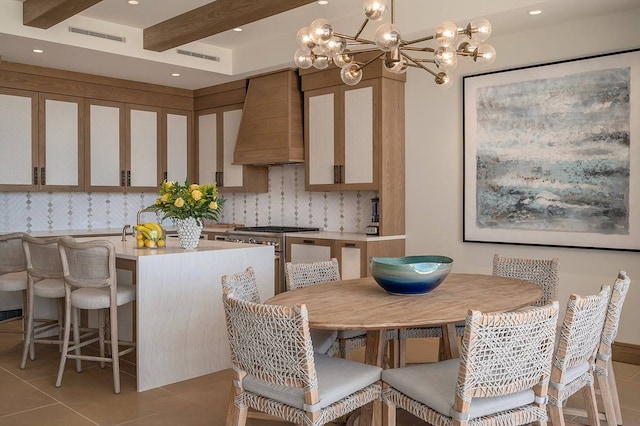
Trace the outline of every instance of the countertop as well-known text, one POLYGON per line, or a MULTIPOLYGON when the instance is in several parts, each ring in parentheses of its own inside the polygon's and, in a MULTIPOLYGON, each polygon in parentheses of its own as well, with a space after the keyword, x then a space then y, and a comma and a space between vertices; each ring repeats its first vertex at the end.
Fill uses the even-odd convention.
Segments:
POLYGON ((310 232, 304 232, 286 233, 285 236, 289 237, 312 238, 316 239, 339 240, 362 241, 378 241, 391 240, 406 239, 406 235, 398 235, 384 236, 370 235, 358 233, 337 232, 323 231, 312 231, 310 232))

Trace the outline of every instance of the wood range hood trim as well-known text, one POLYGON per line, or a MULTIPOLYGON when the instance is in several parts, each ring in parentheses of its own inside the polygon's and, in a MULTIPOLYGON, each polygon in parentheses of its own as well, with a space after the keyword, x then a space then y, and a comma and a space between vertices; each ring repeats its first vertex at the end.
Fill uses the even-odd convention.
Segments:
POLYGON ((244 105, 243 112, 234 153, 234 164, 251 165, 272 165, 304 162, 303 121, 302 107, 303 103, 303 95, 300 88, 300 79, 296 70, 288 69, 250 78, 244 105))

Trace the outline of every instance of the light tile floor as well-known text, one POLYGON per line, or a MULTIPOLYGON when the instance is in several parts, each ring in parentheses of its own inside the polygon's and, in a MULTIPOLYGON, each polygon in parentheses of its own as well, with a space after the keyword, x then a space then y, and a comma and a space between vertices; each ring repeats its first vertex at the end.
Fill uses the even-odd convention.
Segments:
MULTIPOLYGON (((224 425, 231 378, 229 370, 140 393, 135 391, 134 367, 130 364, 123 362, 121 378, 122 394, 113 395, 111 369, 100 369, 96 364, 86 366, 82 373, 76 373, 72 362, 68 362, 61 388, 56 388, 54 384, 59 362, 57 346, 39 344, 36 348, 36 360, 29 361, 25 370, 20 370, 19 366, 22 348, 20 335, 0 333, 0 426, 25 426, 44 425, 48 426, 121 425, 158 426, 165 425, 178 426, 201 425, 220 426, 224 425)), ((625 426, 640 426, 640 366, 627 364, 615 363, 615 368, 625 426)), ((432 347, 420 346, 419 341, 409 341, 408 362, 421 361, 415 353, 427 353, 429 358, 435 352, 432 347)), ((421 426, 426 424, 402 411, 398 416, 398 426, 421 426)), ((280 426, 288 423, 269 421, 248 420, 248 426, 280 426)), ((586 423, 586 419, 571 419, 570 424, 586 423)), ((570 401, 571 405, 580 406, 581 402, 576 399, 570 401)), ((354 357, 363 356, 357 353, 354 357)))

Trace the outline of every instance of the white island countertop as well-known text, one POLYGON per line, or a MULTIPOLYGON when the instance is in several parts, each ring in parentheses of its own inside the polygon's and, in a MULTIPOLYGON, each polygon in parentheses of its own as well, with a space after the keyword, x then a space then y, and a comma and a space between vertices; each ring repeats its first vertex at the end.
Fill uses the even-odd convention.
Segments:
MULTIPOLYGON (((231 364, 222 297, 221 276, 245 271, 248 266, 254 267, 260 298, 264 300, 274 295, 274 246, 245 244, 211 240, 200 240, 198 248, 188 250, 181 248, 177 238, 167 238, 168 247, 155 249, 135 248, 135 237, 128 236, 126 242, 121 241, 121 236, 93 238, 79 238, 80 241, 95 239, 110 240, 116 247, 116 264, 118 269, 118 282, 132 281, 136 287, 136 308, 135 312, 137 389, 142 391, 189 379, 229 368, 231 364)), ((122 318, 119 310, 119 331, 127 328, 131 330, 131 319, 122 318)))
POLYGON ((365 241, 380 241, 391 240, 406 239, 406 235, 393 235, 385 236, 371 235, 359 233, 322 231, 308 231, 304 232, 286 233, 285 236, 288 237, 313 238, 317 239, 336 240, 365 241))

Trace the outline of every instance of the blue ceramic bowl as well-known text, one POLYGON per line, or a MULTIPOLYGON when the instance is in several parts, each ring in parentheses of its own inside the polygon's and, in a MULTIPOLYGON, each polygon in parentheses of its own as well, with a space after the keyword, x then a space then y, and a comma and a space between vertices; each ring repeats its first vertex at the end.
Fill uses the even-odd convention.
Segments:
POLYGON ((381 257, 370 257, 369 264, 371 273, 377 283, 389 293, 399 295, 419 295, 427 293, 436 288, 448 275, 452 267, 453 259, 443 256, 430 255, 428 256, 411 256, 395 258, 381 257))

